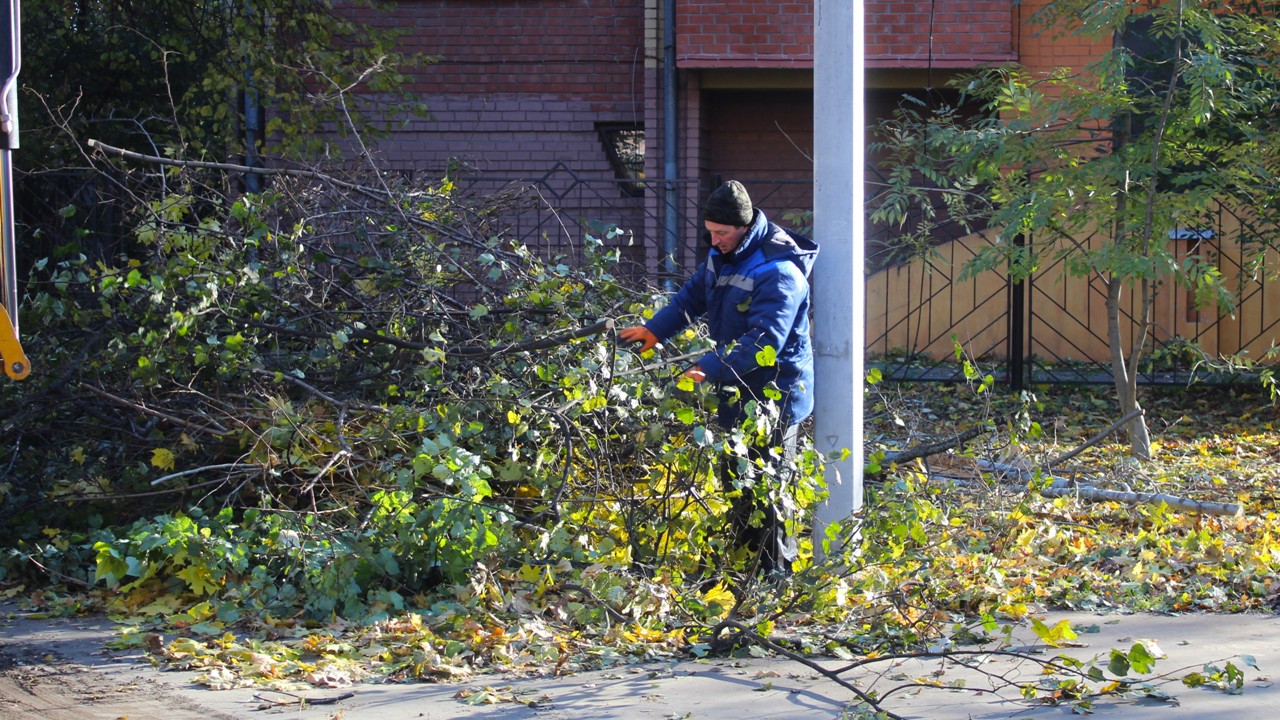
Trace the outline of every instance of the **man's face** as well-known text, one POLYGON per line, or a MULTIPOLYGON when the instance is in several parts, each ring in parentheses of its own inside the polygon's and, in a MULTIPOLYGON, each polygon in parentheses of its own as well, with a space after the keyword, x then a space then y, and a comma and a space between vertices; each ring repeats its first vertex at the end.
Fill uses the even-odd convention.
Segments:
POLYGON ((705 226, 710 234, 712 244, 721 254, 728 255, 733 253, 741 242, 749 228, 722 224, 710 221, 704 221, 705 226))

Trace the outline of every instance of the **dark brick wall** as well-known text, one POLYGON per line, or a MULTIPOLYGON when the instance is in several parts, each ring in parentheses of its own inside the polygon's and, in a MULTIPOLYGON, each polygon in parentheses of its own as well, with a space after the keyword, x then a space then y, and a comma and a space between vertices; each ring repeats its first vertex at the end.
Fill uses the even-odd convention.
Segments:
POLYGON ((406 0, 390 4, 391 12, 361 8, 353 10, 363 21, 373 25, 396 27, 406 32, 403 49, 440 57, 438 63, 419 69, 410 90, 419 93, 515 94, 524 93, 559 95, 610 103, 625 98, 635 89, 642 67, 644 0, 406 0))
MULTIPOLYGON (((1014 58, 1014 25, 1015 11, 1010 0, 937 0, 931 3, 914 0, 867 0, 865 7, 868 66, 877 67, 941 67, 959 67, 1014 58)), ((811 67, 813 58, 813 2, 770 0, 677 0, 678 51, 681 67, 811 67)))
POLYGON ((738 179, 746 185, 754 200, 773 220, 781 222, 784 211, 812 208, 813 97, 810 91, 708 91, 703 96, 702 107, 707 127, 712 129, 703 140, 708 178, 718 175, 724 180, 738 179))
POLYGON ((645 78, 643 52, 645 0, 404 0, 374 9, 357 5, 348 8, 362 23, 404 30, 403 51, 434 56, 438 61, 405 70, 413 79, 407 88, 426 102, 430 118, 402 123, 380 150, 392 166, 441 173, 450 162, 478 172, 508 175, 541 174, 558 162, 588 175, 610 178, 614 176, 596 131, 597 123, 641 122, 644 116, 645 78))

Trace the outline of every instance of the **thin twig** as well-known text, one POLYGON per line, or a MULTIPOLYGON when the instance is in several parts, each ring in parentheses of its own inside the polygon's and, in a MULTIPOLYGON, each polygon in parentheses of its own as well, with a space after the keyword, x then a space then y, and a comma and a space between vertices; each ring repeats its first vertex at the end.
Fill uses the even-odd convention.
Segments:
POLYGON ((606 602, 602 600, 588 589, 581 585, 576 583, 560 583, 559 590, 567 592, 577 592, 581 594, 589 600, 597 604, 608 616, 621 623, 630 623, 632 619, 621 613, 606 602))
MULTIPOLYGON (((1140 504, 1167 505, 1174 510, 1220 516, 1241 516, 1243 509, 1240 504, 1197 500, 1161 493, 1153 493, 1099 488, 1089 483, 1080 483, 1073 479, 1045 474, 1040 478, 1050 480, 1048 484, 1034 489, 1044 498, 1074 497, 1086 501, 1116 502, 1132 505, 1140 504)), ((979 461, 979 469, 984 472, 1003 473, 1022 482, 1002 482, 999 487, 1012 492, 1026 492, 1030 489, 1025 482, 1035 478, 1036 474, 1032 471, 1003 464, 979 461)), ((948 475, 944 473, 931 473, 927 478, 962 484, 985 486, 981 481, 948 475)))
POLYGON ((289 700, 279 700, 267 697, 259 693, 255 693, 253 697, 262 702, 278 707, 317 705, 334 704, 343 700, 349 699, 355 696, 355 692, 346 692, 339 695, 328 697, 316 697, 304 696, 284 691, 271 691, 293 698, 289 700))
POLYGON ((229 432, 215 421, 210 419, 203 425, 156 410, 117 396, 99 388, 82 382, 79 387, 112 402, 168 421, 191 429, 220 437, 229 432))
POLYGON ((196 474, 208 471, 221 470, 229 470, 234 469, 242 471, 246 471, 259 468, 259 466, 245 463, 225 463, 193 468, 169 474, 152 481, 151 485, 154 486, 170 480, 189 475, 196 474))
POLYGON ((618 372, 613 377, 620 378, 660 370, 666 367, 688 361, 696 360, 706 354, 707 350, 700 350, 688 353, 668 358, 664 358, 659 362, 653 363, 630 369, 618 372))
POLYGON ((337 179, 331 176, 315 171, 292 168, 268 168, 248 166, 231 163, 224 163, 204 161, 183 160, 139 153, 108 145, 91 138, 88 142, 89 147, 130 160, 177 167, 205 169, 263 175, 280 175, 320 180, 337 186, 381 196, 390 195, 387 191, 337 179))
POLYGON ((574 340, 592 336, 613 330, 616 322, 610 318, 606 318, 584 327, 561 334, 527 342, 500 346, 463 346, 450 350, 449 353, 470 357, 489 357, 516 352, 525 352, 552 348, 564 345, 574 340))
POLYGON ((220 485, 226 483, 227 479, 223 478, 214 480, 205 481, 178 488, 146 492, 128 493, 114 493, 82 494, 63 496, 59 496, 58 501, 64 503, 118 501, 188 492, 192 490, 213 485, 220 485))
POLYGON ((1085 450, 1101 441, 1124 426, 1130 421, 1145 414, 1142 408, 1136 408, 1117 420, 1108 428, 1090 438, 1076 448, 1045 463, 1045 468, 1053 468, 1077 456, 1085 450))
POLYGON ((91 588, 92 584, 78 578, 66 575, 47 567, 38 561, 30 554, 24 554, 24 557, 30 562, 53 577, 57 577, 85 588, 91 588))
MULTIPOLYGON (((905 720, 903 717, 886 709, 873 697, 839 675, 841 671, 831 671, 806 657, 766 638, 749 628, 734 620, 725 620, 715 629, 729 628, 737 631, 737 638, 750 643, 755 644, 800 663, 854 694, 857 698, 878 712, 893 720, 905 720)), ((713 631, 713 636, 719 633, 713 631)))
POLYGON ((340 400, 326 393, 298 378, 287 373, 270 371, 259 369, 253 369, 252 372, 260 376, 286 380, 307 390, 316 396, 340 408, 351 407, 364 410, 386 414, 391 412, 383 407, 361 403, 354 403, 340 400))

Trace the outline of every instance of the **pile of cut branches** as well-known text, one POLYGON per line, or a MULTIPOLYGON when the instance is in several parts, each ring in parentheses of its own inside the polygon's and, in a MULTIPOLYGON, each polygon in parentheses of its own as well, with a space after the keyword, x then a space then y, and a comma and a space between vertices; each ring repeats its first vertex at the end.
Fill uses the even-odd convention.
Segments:
MULTIPOLYGON (((227 174, 247 168, 140 156, 95 143, 94 162, 113 163, 133 240, 110 254, 61 253, 39 260, 28 284, 27 341, 43 370, 25 383, 4 386, 5 474, 0 499, 8 516, 4 573, 113 590, 116 602, 137 609, 169 594, 247 611, 358 619, 415 608, 436 592, 467 585, 481 566, 539 576, 538 568, 607 566, 669 582, 749 575, 753 559, 726 547, 722 495, 711 471, 720 452, 740 455, 768 430, 777 408, 751 403, 748 423, 731 433, 708 428, 703 389, 678 388, 675 378, 706 341, 693 331, 645 358, 617 345, 615 321, 637 322, 655 307, 657 290, 621 280, 617 248, 628 236, 616 227, 600 237, 574 238, 574 258, 549 257, 508 240, 503 219, 528 210, 532 198, 517 186, 490 197, 464 197, 448 182, 394 184, 386 175, 336 177, 311 170, 277 171, 264 194, 237 194, 227 174)), ((797 511, 815 500, 820 459, 807 451, 794 461, 796 479, 785 496, 797 511)), ((761 483, 744 491, 781 494, 776 483, 761 483)))

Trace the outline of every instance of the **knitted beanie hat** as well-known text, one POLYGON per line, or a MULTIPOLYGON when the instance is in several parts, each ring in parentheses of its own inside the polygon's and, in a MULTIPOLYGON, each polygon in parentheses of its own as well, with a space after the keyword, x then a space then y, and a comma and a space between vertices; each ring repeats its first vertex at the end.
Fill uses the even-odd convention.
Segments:
POLYGON ((744 186, 736 180, 730 180, 712 191, 707 200, 704 216, 705 220, 721 224, 743 227, 751 225, 753 218, 753 208, 751 200, 744 186))

